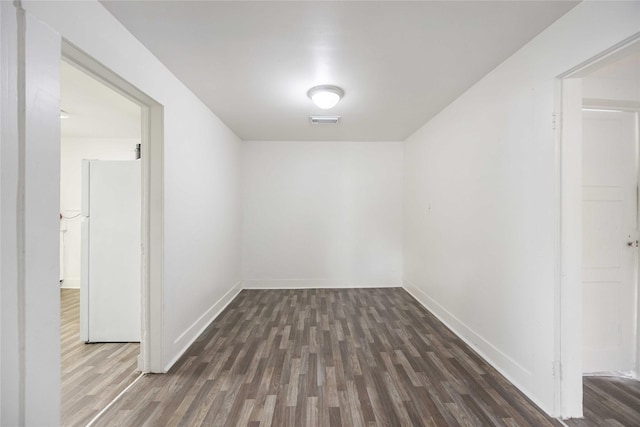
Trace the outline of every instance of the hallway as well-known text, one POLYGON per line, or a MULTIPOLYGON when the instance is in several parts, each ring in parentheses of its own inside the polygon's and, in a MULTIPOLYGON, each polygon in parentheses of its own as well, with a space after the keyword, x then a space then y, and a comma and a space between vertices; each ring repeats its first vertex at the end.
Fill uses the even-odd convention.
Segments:
MULTIPOLYGON (((598 61, 618 59, 629 48, 640 59, 640 1, 475 1, 361 2, 107 1, 0 1, 1 243, 0 426, 84 425, 100 413, 100 425, 171 424, 334 425, 553 425, 583 413, 582 358, 585 312, 579 290, 582 268, 582 131, 570 121, 586 109, 640 114, 636 77, 591 76, 602 84, 569 84, 598 61), (60 286, 77 287, 84 277, 60 258, 60 222, 67 222, 67 252, 81 245, 76 227, 88 205, 63 204, 62 176, 95 155, 83 150, 114 139, 138 139, 127 148, 132 157, 140 143, 142 233, 126 232, 141 241, 125 259, 141 262, 141 337, 116 337, 121 341, 142 341, 143 358, 131 347, 79 343, 75 321, 61 325, 60 286), (61 61, 88 73, 142 110, 133 135, 117 135, 122 126, 108 126, 109 136, 62 131, 84 116, 65 95, 61 61), (63 165, 63 137, 77 153, 63 165), (333 107, 317 102, 323 92, 333 107)), ((621 392, 587 383, 586 401, 605 409, 604 423, 640 425, 636 389, 621 392)), ((639 231, 605 212, 617 210, 599 189, 615 185, 604 179, 592 182, 601 204, 583 220, 605 218, 609 228, 622 232, 606 253, 637 260, 639 231)), ((600 290, 585 295, 613 314, 622 300, 637 332, 638 292, 602 296, 600 290)), ((590 371, 640 371, 638 346, 624 333, 619 340, 634 351, 631 367, 590 371)), ((617 327, 599 321, 597 334, 613 340, 617 327)), ((592 161, 604 164, 607 144, 599 144, 592 161)), ((615 283, 615 279, 594 277, 593 283, 615 283)))

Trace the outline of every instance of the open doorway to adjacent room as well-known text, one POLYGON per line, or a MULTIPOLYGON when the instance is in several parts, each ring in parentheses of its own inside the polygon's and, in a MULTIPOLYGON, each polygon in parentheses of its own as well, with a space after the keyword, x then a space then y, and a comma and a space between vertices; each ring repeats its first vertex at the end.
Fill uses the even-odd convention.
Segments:
POLYGON ((616 57, 585 70, 582 78, 582 146, 583 150, 582 217, 583 347, 583 375, 614 375, 632 377, 637 375, 637 338, 638 238, 638 114, 640 110, 640 41, 619 53, 621 57, 616 57))
POLYGON ((143 119, 140 106, 65 60, 61 64, 61 107, 60 240, 62 415, 62 425, 85 425, 137 377, 141 335, 141 291, 142 269, 141 263, 142 183, 140 152, 143 119))
POLYGON ((561 310, 563 381, 562 401, 563 409, 572 406, 579 410, 582 400, 584 417, 594 423, 604 422, 593 409, 614 401, 619 409, 610 408, 611 419, 626 425, 624 406, 636 403, 615 400, 629 394, 628 390, 640 390, 637 380, 640 360, 638 333, 640 300, 638 294, 640 250, 639 182, 640 48, 640 40, 635 39, 612 49, 598 58, 576 68, 562 78, 561 241, 561 310), (615 394, 615 399, 602 399, 615 394))

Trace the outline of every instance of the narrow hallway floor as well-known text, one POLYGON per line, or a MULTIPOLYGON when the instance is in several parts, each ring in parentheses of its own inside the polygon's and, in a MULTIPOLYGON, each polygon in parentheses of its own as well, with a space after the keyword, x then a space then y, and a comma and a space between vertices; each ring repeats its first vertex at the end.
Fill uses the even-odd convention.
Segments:
POLYGON ((120 343, 86 344, 79 339, 79 289, 60 289, 61 326, 61 383, 62 387, 61 426, 84 426, 106 406, 137 377, 137 357, 139 349, 139 343, 120 343))
POLYGON ((96 421, 96 426, 198 426, 202 425, 269 426, 444 426, 448 425, 557 426, 560 422, 547 416, 501 375, 486 363, 402 288, 363 289, 243 290, 205 331, 166 375, 146 375, 138 381, 96 421))

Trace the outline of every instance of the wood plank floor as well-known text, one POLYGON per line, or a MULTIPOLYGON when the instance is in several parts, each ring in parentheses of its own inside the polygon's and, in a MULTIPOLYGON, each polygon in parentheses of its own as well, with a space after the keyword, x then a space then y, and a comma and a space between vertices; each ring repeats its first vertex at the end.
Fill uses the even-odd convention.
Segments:
POLYGON ((583 398, 584 418, 565 421, 570 426, 582 427, 587 426, 622 426, 635 427, 640 426, 640 381, 629 379, 610 377, 584 377, 583 386, 583 398))
POLYGON ((139 343, 129 343, 86 344, 79 339, 79 289, 61 289, 61 357, 62 381, 61 424, 65 426, 84 426, 137 377, 137 356, 139 352, 139 343))
POLYGON ((146 375, 123 395, 95 424, 101 426, 301 426, 472 426, 487 425, 510 426, 552 426, 560 423, 548 417, 401 288, 373 289, 244 290, 207 329, 167 375, 146 375))

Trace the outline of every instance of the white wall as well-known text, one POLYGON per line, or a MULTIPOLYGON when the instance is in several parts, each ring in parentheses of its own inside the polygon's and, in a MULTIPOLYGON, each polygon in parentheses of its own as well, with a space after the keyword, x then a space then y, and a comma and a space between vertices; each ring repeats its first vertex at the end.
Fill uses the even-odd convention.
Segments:
POLYGON ((394 142, 268 142, 255 141, 243 143, 243 239, 242 266, 244 287, 267 288, 294 287, 341 287, 400 286, 402 282, 402 173, 403 151, 402 143, 394 142))
POLYGON ((552 114, 554 110, 554 83, 557 76, 640 30, 640 2, 583 2, 490 73, 409 138, 405 143, 404 216, 404 276, 407 289, 501 370, 546 411, 557 414, 552 369, 554 358, 554 286, 556 279, 556 254, 555 154, 552 114))
MULTIPOLYGON (((164 198, 163 340, 163 360, 167 369, 240 288, 240 217, 239 179, 240 143, 238 137, 180 82, 136 39, 97 2, 36 2, 24 1, 23 6, 28 14, 48 25, 52 33, 47 36, 55 47, 51 52, 60 53, 59 39, 56 33, 97 60, 164 106, 164 198)), ((57 327, 55 323, 40 332, 50 331, 52 340, 34 348, 50 346, 31 356, 30 362, 38 363, 59 352, 57 327)), ((60 388, 48 385, 46 375, 41 379, 42 391, 55 406, 60 388)), ((50 270, 42 270, 57 291, 57 267, 50 270)), ((58 242, 57 218, 52 226, 55 231, 53 237, 43 236, 45 246, 58 242)), ((3 26, 3 41, 6 34, 14 38, 18 30, 3 26)), ((39 174, 36 167, 26 171, 28 183, 39 174)), ((29 187, 29 197, 36 199, 42 196, 35 187, 29 187)), ((48 299, 50 307, 57 307, 55 299, 48 299)), ((46 82, 57 91, 57 81, 46 82)), ((58 210, 58 194, 56 190, 54 208, 58 210)), ((57 163, 57 154, 49 156, 51 162, 57 163)), ((8 391, 19 396, 19 389, 12 388, 8 391)), ((12 193, 3 191, 3 201, 12 193)), ((41 286, 49 286, 49 280, 43 280, 41 286)), ((12 310, 19 314, 20 306, 16 305, 12 310)), ((13 4, 2 10, 13 10, 13 4)), ((37 108, 38 98, 32 98, 37 108)), ((8 248, 15 253, 16 246, 8 248)), ((3 388, 3 405, 6 400, 3 388)))
POLYGON ((640 102, 640 77, 635 80, 626 80, 602 78, 587 78, 582 78, 582 90, 583 98, 594 99, 640 102))
POLYGON ((60 219, 62 262, 61 267, 63 274, 62 288, 79 288, 80 282, 80 227, 81 219, 79 215, 81 206, 81 165, 82 159, 114 160, 135 160, 135 145, 140 143, 140 139, 79 138, 61 137, 60 202, 60 211, 64 218, 60 219))

